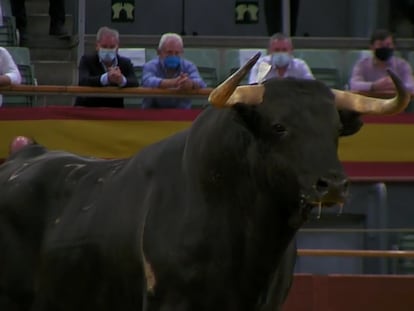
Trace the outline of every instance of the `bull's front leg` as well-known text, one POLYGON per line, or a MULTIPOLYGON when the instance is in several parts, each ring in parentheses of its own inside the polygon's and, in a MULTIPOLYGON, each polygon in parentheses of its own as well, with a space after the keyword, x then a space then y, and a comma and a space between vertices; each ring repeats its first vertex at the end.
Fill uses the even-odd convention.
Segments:
POLYGON ((252 309, 240 304, 241 299, 236 295, 232 295, 230 291, 224 295, 220 295, 220 297, 208 298, 212 296, 207 292, 203 291, 198 293, 193 290, 195 289, 189 289, 185 291, 170 290, 162 294, 156 294, 156 295, 147 293, 143 309, 145 311, 195 311, 193 310, 202 311, 251 311, 252 309))
POLYGON ((291 241, 282 258, 279 266, 271 281, 267 295, 264 305, 260 308, 260 311, 278 311, 282 310, 283 305, 287 298, 293 283, 294 273, 294 269, 296 261, 297 254, 296 239, 291 241))
POLYGON ((240 293, 240 290, 228 281, 228 277, 220 278, 216 276, 211 276, 215 273, 208 273, 198 266, 190 265, 184 265, 157 272, 152 271, 151 273, 146 272, 143 311, 248 311, 253 311, 252 304, 248 305, 243 303, 243 297, 240 293))

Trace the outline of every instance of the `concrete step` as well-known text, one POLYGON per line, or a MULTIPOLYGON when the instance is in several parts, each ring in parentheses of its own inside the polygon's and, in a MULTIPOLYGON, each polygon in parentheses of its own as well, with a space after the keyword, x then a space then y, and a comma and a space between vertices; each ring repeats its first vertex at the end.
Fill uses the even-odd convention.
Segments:
POLYGON ((29 35, 25 44, 33 53, 32 60, 45 60, 49 59, 56 60, 75 60, 77 51, 78 43, 78 36, 72 36, 65 38, 58 38, 53 36, 45 35, 31 35, 30 37, 29 35))
MULTIPOLYGON (((48 13, 37 13, 39 14, 28 13, 27 18, 28 27, 27 28, 27 32, 28 36, 37 35, 46 35, 49 33, 50 19, 48 13)), ((65 27, 69 34, 71 35, 74 23, 74 19, 72 15, 66 14, 65 19, 66 19, 65 23, 65 27)))
MULTIPOLYGON (((49 35, 49 30, 50 18, 48 14, 49 8, 49 0, 26 0, 25 2, 28 21, 28 37, 25 45, 30 48, 31 58, 34 69, 34 74, 39 85, 73 85, 77 78, 77 69, 76 58, 78 41, 77 36, 71 36, 64 39, 49 35)), ((51 96, 38 96, 36 100, 36 106, 69 106, 73 105, 75 98, 71 96, 59 95, 51 96)), ((74 20, 72 15, 66 15, 65 27, 69 34, 72 34, 74 20)))
POLYGON ((75 61, 68 61, 39 60, 35 61, 31 61, 34 66, 34 74, 37 80, 38 85, 73 85, 77 78, 77 67, 75 61))

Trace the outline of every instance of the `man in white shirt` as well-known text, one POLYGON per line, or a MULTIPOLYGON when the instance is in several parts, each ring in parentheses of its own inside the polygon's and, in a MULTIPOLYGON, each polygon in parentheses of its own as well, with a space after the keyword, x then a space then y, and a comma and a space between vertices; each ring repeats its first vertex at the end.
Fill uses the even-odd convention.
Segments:
MULTIPOLYGON (((21 82, 21 76, 17 66, 9 52, 4 48, 0 46, 0 86, 4 86, 14 84, 20 84, 21 82)), ((0 106, 2 106, 2 97, 0 94, 0 106)))
POLYGON ((261 57, 256 64, 251 70, 249 77, 249 84, 260 83, 271 78, 277 77, 278 78, 285 78, 289 77, 293 78, 310 79, 315 79, 308 65, 301 59, 293 57, 293 46, 290 38, 281 33, 276 33, 269 39, 268 55, 261 57))

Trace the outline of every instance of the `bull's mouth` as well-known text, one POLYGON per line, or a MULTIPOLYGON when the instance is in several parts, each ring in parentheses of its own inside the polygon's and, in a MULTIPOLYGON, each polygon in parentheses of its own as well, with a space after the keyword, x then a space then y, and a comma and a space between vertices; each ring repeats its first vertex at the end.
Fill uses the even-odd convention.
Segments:
POLYGON ((345 203, 347 195, 345 192, 341 193, 331 193, 327 192, 327 193, 320 195, 315 195, 315 193, 312 195, 308 195, 302 194, 300 197, 300 207, 305 211, 309 212, 312 210, 317 209, 317 218, 320 218, 321 214, 323 208, 339 207, 339 213, 342 213, 343 207, 345 203))
POLYGON ((316 208, 317 210, 317 217, 320 218, 322 208, 329 208, 335 206, 339 206, 341 214, 345 202, 348 195, 349 185, 348 179, 340 174, 330 174, 330 175, 318 178, 316 182, 308 189, 304 188, 300 197, 300 208, 306 210, 309 212, 316 208))

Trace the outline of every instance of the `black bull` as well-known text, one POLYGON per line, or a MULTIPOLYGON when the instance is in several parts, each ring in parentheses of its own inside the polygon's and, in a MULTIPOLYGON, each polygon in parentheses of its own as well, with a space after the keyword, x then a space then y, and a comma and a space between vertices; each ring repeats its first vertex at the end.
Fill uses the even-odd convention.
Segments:
POLYGON ((291 282, 295 251, 294 246, 284 255, 296 232, 306 219, 312 207, 320 205, 328 206, 345 200, 347 181, 337 156, 338 137, 342 134, 354 134, 361 125, 356 113, 337 113, 332 92, 318 81, 273 80, 266 82, 263 104, 255 106, 236 104, 228 109, 206 108, 188 129, 149 147, 128 159, 116 160, 90 159, 64 152, 48 151, 39 145, 28 146, 10 157, 0 168, 0 310, 58 311, 63 310, 218 310, 226 311, 277 310, 287 294, 291 282))

